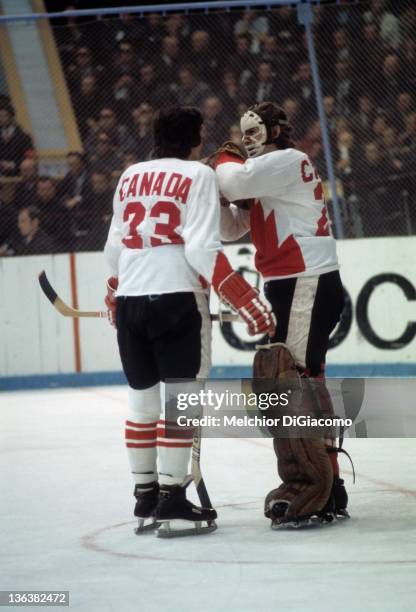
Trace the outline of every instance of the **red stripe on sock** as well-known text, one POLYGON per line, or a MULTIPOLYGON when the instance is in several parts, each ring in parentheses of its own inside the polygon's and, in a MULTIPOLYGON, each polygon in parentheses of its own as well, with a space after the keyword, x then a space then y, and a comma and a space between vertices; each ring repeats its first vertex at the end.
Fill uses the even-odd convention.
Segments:
POLYGON ((178 448, 191 448, 192 446, 192 442, 180 442, 173 442, 166 440, 168 441, 161 441, 157 440, 157 446, 161 447, 178 448))
POLYGON ((155 422, 147 424, 141 423, 137 423, 127 420, 126 421, 126 426, 130 427, 139 428, 156 428, 157 422, 155 422))
POLYGON ((129 448, 152 448, 156 447, 156 441, 152 442, 144 443, 126 443, 126 447, 129 448))
POLYGON ((156 434, 154 430, 150 431, 136 431, 128 429, 126 429, 125 432, 125 439, 142 440, 152 440, 156 438, 156 434))

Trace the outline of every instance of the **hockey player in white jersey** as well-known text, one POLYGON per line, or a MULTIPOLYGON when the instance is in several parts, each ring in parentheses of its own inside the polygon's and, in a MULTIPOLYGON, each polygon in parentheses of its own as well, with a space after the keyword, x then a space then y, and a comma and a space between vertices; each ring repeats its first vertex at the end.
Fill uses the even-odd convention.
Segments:
MULTIPOLYGON (((340 318, 344 303, 343 289, 340 277, 335 240, 331 233, 321 180, 317 171, 306 154, 295 149, 290 137, 291 128, 283 109, 271 102, 263 102, 248 109, 241 119, 242 140, 247 156, 246 161, 221 149, 214 160, 221 193, 229 202, 251 199, 249 209, 232 204, 221 211, 221 231, 223 240, 236 240, 249 231, 256 250, 255 263, 265 282, 264 291, 277 319, 276 331, 270 343, 284 343, 303 377, 324 378, 325 359, 330 335, 340 318)), ((285 473, 285 466, 297 464, 298 470, 292 470, 285 483, 266 497, 265 514, 271 518, 274 526, 297 521, 299 517, 320 513, 331 507, 339 516, 346 515, 347 495, 339 474, 336 448, 327 440, 327 453, 322 452, 316 463, 316 480, 310 478, 311 469, 302 463, 303 449, 297 458, 285 445, 287 441, 274 439, 274 444, 280 473, 285 473)), ((326 409, 330 411, 330 403, 326 402, 326 409)))
POLYGON ((208 301, 208 292, 210 284, 221 298, 234 308, 247 324, 249 334, 274 333, 274 319, 270 307, 246 281, 232 269, 223 251, 219 236, 220 213, 218 182, 214 170, 197 161, 201 140, 202 115, 197 109, 175 107, 159 112, 154 121, 155 159, 130 166, 122 175, 115 192, 113 217, 105 249, 105 255, 114 275, 106 301, 108 307, 115 316, 119 349, 123 368, 129 384, 128 414, 125 435, 131 469, 135 482, 136 505, 134 513, 143 529, 144 519, 151 518, 154 525, 177 519, 210 523, 217 516, 213 508, 198 508, 186 499, 184 485, 192 444, 193 430, 189 428, 174 436, 167 422, 161 417, 161 383, 167 379, 191 379, 208 377, 210 366, 211 324, 208 301))

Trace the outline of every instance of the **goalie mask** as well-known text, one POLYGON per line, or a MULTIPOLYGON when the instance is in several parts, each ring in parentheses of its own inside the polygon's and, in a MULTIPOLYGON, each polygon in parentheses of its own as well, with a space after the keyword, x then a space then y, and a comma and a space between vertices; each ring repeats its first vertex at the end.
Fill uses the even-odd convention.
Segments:
POLYGON ((247 153, 248 157, 256 157, 262 154, 266 145, 275 143, 279 136, 273 137, 273 126, 290 127, 285 112, 280 107, 271 102, 263 102, 249 108, 245 114, 241 117, 240 124, 242 135, 242 141, 247 153))

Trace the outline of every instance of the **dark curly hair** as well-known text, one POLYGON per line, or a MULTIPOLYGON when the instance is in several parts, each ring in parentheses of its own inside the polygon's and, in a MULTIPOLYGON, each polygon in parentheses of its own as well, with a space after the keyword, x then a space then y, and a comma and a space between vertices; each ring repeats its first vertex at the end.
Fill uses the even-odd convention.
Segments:
POLYGON ((191 153, 191 149, 197 146, 201 143, 201 128, 203 121, 202 113, 195 107, 185 107, 175 106, 160 110, 155 116, 153 125, 154 139, 154 149, 152 158, 175 157, 182 159, 187 159, 191 153))

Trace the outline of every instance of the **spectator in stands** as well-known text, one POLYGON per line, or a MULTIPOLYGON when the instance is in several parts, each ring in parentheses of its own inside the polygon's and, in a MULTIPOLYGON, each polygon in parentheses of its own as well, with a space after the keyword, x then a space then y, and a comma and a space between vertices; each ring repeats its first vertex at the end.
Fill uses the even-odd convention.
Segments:
POLYGON ((292 78, 291 87, 291 97, 297 98, 302 108, 307 108, 310 113, 311 107, 315 109, 315 103, 314 90, 312 80, 312 74, 310 62, 302 62, 299 66, 297 71, 292 78))
POLYGON ((367 94, 363 94, 358 97, 357 111, 351 116, 350 123, 353 131, 359 138, 367 140, 370 136, 370 131, 376 116, 376 111, 374 103, 371 97, 367 94))
POLYGON ((18 174, 20 165, 24 158, 33 154, 33 145, 31 137, 23 131, 15 121, 15 112, 13 106, 7 102, 3 102, 0 106, 0 176, 15 176, 18 174))
POLYGON ((204 118, 205 132, 205 141, 211 146, 212 144, 211 150, 203 151, 202 156, 211 152, 223 142, 228 127, 224 120, 223 107, 222 103, 219 97, 215 96, 209 96, 204 102, 202 110, 204 118))
POLYGON ((401 40, 400 27, 398 18, 393 15, 386 7, 386 0, 370 0, 370 10, 364 12, 364 21, 367 23, 374 23, 378 27, 379 33, 383 41, 386 46, 395 50, 399 48, 401 40))
POLYGON ((268 34, 264 39, 262 46, 260 57, 260 61, 270 63, 273 73, 278 76, 280 82, 285 83, 290 79, 290 72, 292 68, 285 54, 280 51, 278 37, 275 35, 268 34))
POLYGON ((392 125, 387 126, 382 135, 381 142, 381 146, 383 154, 386 158, 390 159, 395 169, 399 170, 399 171, 403 169, 403 150, 399 142, 397 131, 392 125))
POLYGON ((232 123, 238 119, 237 107, 243 96, 241 91, 235 74, 232 70, 226 69, 224 72, 222 80, 222 86, 219 88, 218 95, 222 101, 224 113, 224 120, 226 124, 232 123))
POLYGON ((33 200, 36 196, 36 191, 38 176, 38 161, 34 158, 25 158, 20 165, 20 173, 19 175, 20 181, 16 186, 14 194, 14 206, 16 210, 29 205, 32 204, 33 200))
POLYGON ((387 50, 379 34, 377 27, 375 23, 368 23, 363 26, 360 46, 357 48, 358 60, 358 69, 355 76, 361 92, 365 93, 371 90, 378 90, 380 86, 381 74, 381 70, 387 50))
POLYGON ((128 76, 134 79, 138 76, 139 69, 143 62, 135 51, 132 44, 128 42, 121 42, 116 52, 112 70, 114 82, 117 82, 121 77, 128 76))
POLYGON ((355 43, 354 38, 348 36, 347 31, 342 28, 337 28, 333 33, 332 37, 333 41, 332 52, 332 61, 346 61, 352 63, 354 62, 353 46, 355 43))
POLYGON ((295 71, 298 62, 299 40, 303 32, 303 27, 298 24, 296 12, 292 7, 286 6, 279 6, 275 11, 271 12, 269 17, 270 21, 270 32, 276 32, 278 40, 279 52, 285 59, 287 64, 295 71))
POLYGON ((97 110, 105 105, 105 95, 102 88, 98 86, 97 77, 94 75, 88 75, 81 78, 79 89, 74 92, 73 98, 73 102, 80 132, 83 141, 90 131, 97 128, 97 110))
POLYGON ((96 128, 91 131, 85 141, 85 146, 87 153, 91 156, 95 154, 101 136, 104 131, 112 142, 112 146, 116 148, 118 154, 127 148, 132 148, 132 141, 129 135, 126 125, 122 123, 118 123, 116 114, 112 107, 107 106, 100 109, 96 128))
POLYGON ((395 200, 388 178, 396 172, 390 160, 384 157, 379 145, 376 141, 369 141, 364 146, 363 155, 357 161, 357 165, 353 172, 356 193, 359 201, 359 209, 365 236, 382 236, 391 233, 388 223, 392 205, 395 200))
POLYGON ((189 36, 190 32, 190 28, 188 20, 186 16, 177 12, 176 14, 169 14, 164 23, 165 28, 166 32, 169 36, 174 36, 178 38, 180 42, 180 47, 186 41, 189 36))
POLYGON ((357 151, 354 141, 354 135, 352 131, 343 130, 338 135, 336 142, 335 154, 336 174, 342 180, 349 179, 352 172, 353 167, 356 167, 356 160, 355 156, 357 151))
POLYGON ((70 151, 66 156, 68 167, 67 173, 58 186, 58 190, 63 206, 69 210, 73 211, 72 218, 80 216, 87 205, 88 185, 88 171, 87 162, 84 154, 74 151, 70 151))
POLYGON ((65 252, 73 247, 71 231, 71 214, 69 210, 64 207, 58 195, 56 182, 50 176, 40 176, 37 183, 36 198, 33 204, 39 211, 41 227, 53 239, 55 246, 55 252, 65 252))
MULTIPOLYGON (((412 37, 404 39, 399 55, 400 59, 401 73, 404 86, 407 92, 412 92, 416 91, 416 41, 413 33, 412 37)), ((414 12, 416 16, 416 6, 414 12)), ((416 32, 416 25, 415 30, 416 32)))
POLYGON ((246 33, 242 33, 235 37, 235 51, 231 56, 228 62, 228 68, 236 74, 239 85, 243 90, 250 82, 254 78, 255 72, 255 65, 250 50, 252 40, 250 34, 246 33))
POLYGON ((257 65, 256 77, 250 98, 257 103, 270 100, 280 99, 281 92, 277 85, 281 83, 280 78, 276 79, 273 73, 271 64, 266 62, 262 62, 257 65))
POLYGON ((145 16, 145 28, 146 50, 148 57, 157 57, 160 51, 161 40, 165 34, 162 18, 160 13, 147 13, 145 16))
POLYGON ((125 121, 132 106, 136 105, 138 102, 140 97, 139 92, 139 87, 136 81, 131 76, 126 74, 120 77, 114 84, 112 94, 112 98, 113 106, 120 121, 125 121))
POLYGON ((182 63, 182 55, 178 37, 170 35, 163 37, 162 41, 158 67, 158 73, 160 80, 166 84, 170 84, 177 81, 178 77, 178 68, 182 63))
POLYGON ((17 237, 13 246, 14 255, 36 255, 56 252, 55 246, 51 237, 42 229, 41 222, 41 215, 39 210, 34 204, 20 209, 18 215, 18 219, 17 223, 19 232, 19 236, 17 237))
POLYGON ((206 82, 212 87, 215 81, 218 77, 217 73, 219 66, 219 60, 216 53, 212 48, 210 40, 210 36, 208 32, 204 30, 197 30, 192 33, 191 38, 190 55, 192 58, 192 63, 199 78, 206 82))
POLYGON ((336 109, 338 114, 348 117, 352 115, 355 109, 356 95, 356 91, 354 87, 354 83, 351 72, 351 66, 349 62, 343 61, 338 61, 335 65, 336 80, 334 84, 333 92, 336 102, 336 109))
POLYGON ((405 127, 404 131, 400 136, 400 142, 403 147, 403 151, 411 156, 413 160, 413 164, 416 160, 416 112, 412 112, 406 115, 405 122, 405 127))
POLYGON ((153 108, 148 103, 144 102, 142 104, 132 110, 131 114, 132 118, 132 124, 130 134, 134 145, 131 149, 132 153, 134 151, 135 161, 134 163, 148 159, 153 146, 153 133, 152 128, 153 108))
POLYGON ((414 99, 413 95, 409 92, 400 92, 396 98, 394 108, 394 121, 397 125, 399 132, 404 130, 405 124, 405 119, 408 114, 415 108, 414 103, 414 99))
POLYGON ((323 99, 323 104, 326 116, 327 124, 331 137, 334 137, 336 133, 338 114, 337 116, 336 109, 335 98, 332 96, 325 96, 323 99))
POLYGON ((205 99, 211 95, 211 92, 208 86, 204 81, 197 79, 194 67, 189 64, 181 67, 179 71, 179 83, 175 89, 176 98, 178 105, 202 107, 205 99))
POLYGON ((297 98, 285 98, 282 103, 282 106, 292 127, 291 137, 296 141, 301 140, 304 136, 307 128, 313 119, 308 109, 306 108, 301 109, 299 101, 297 98))
POLYGON ((126 141, 126 146, 121 149, 118 148, 117 145, 112 138, 106 131, 100 130, 96 135, 96 144, 94 152, 89 157, 90 164, 101 168, 105 172, 110 174, 120 170, 122 166, 122 162, 121 157, 122 151, 127 150, 132 148, 133 139, 129 136, 128 144, 126 141))
POLYGON ((94 62, 91 49, 83 45, 76 50, 75 61, 69 65, 68 70, 69 85, 72 92, 76 92, 83 77, 88 76, 95 76, 99 82, 104 70, 103 66, 94 62))
POLYGON ((135 14, 129 13, 120 13, 118 19, 113 19, 106 21, 106 43, 112 48, 121 44, 130 44, 135 52, 139 49, 144 37, 146 36, 146 30, 142 22, 135 14))
POLYGON ((171 92, 167 84, 161 81, 157 76, 154 64, 150 63, 146 63, 140 70, 139 94, 138 103, 148 103, 154 108, 159 108, 173 104, 175 100, 174 96, 171 92))
POLYGON ((399 57, 396 53, 389 53, 384 60, 382 68, 380 88, 380 105, 386 110, 393 105, 397 96, 404 88, 400 64, 399 57))
POLYGON ((269 30, 268 16, 260 14, 256 11, 252 10, 250 7, 244 10, 241 18, 236 23, 234 27, 234 34, 237 36, 241 34, 250 34, 251 42, 250 52, 255 55, 256 55, 260 52, 261 46, 269 30))
POLYGON ((91 172, 89 184, 88 214, 89 224, 88 231, 85 236, 80 239, 78 246, 79 250, 95 250, 102 251, 107 237, 112 214, 113 188, 111 181, 111 174, 105 171, 100 167, 94 167, 91 172))
MULTIPOLYGON (((84 41, 86 38, 86 34, 84 29, 79 27, 79 24, 76 18, 72 17, 68 17, 64 27, 59 27, 54 29, 57 45, 64 68, 67 69, 75 55, 76 51, 80 46, 84 46, 84 41)), ((77 10, 76 9, 75 5, 69 4, 65 7, 65 11, 77 10)))
POLYGON ((383 113, 379 113, 376 117, 372 126, 372 135, 373 139, 377 141, 378 144, 381 144, 382 139, 384 133, 388 126, 387 121, 386 115, 383 113))
POLYGON ((0 200, 0 257, 13 254, 12 246, 15 241, 16 227, 16 210, 12 204, 7 204, 2 200, 0 200))

